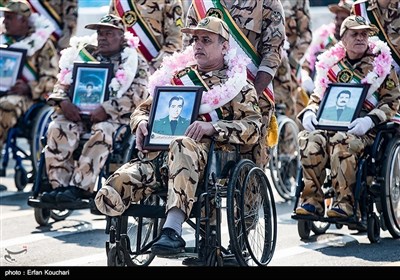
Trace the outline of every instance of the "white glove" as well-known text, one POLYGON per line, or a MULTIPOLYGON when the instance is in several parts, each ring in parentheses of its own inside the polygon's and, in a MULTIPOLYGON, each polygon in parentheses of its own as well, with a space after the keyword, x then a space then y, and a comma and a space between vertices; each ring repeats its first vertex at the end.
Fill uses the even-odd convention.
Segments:
POLYGON ((307 93, 312 93, 315 87, 314 84, 314 82, 308 74, 303 68, 301 72, 302 85, 301 85, 307 93))
POLYGON ((355 119, 354 121, 350 123, 348 127, 350 130, 347 132, 358 136, 366 134, 367 131, 374 127, 374 124, 371 118, 367 116, 365 117, 363 117, 355 119))
POLYGON ((317 118, 316 120, 316 115, 313 111, 309 110, 304 113, 302 122, 304 129, 310 132, 314 130, 315 130, 315 125, 319 124, 318 123, 317 118))

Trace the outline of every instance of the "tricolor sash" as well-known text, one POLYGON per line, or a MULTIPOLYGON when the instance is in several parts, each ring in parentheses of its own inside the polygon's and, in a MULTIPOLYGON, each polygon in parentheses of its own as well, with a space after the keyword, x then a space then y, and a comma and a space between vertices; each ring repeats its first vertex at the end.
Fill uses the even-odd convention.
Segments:
MULTIPOLYGON (((254 82, 259 66, 261 62, 261 57, 253 45, 243 33, 235 22, 227 9, 223 6, 219 0, 206 1, 200 0, 193 0, 192 3, 196 13, 199 19, 206 17, 207 13, 211 8, 218 9, 221 13, 222 18, 227 25, 230 31, 230 42, 231 46, 237 49, 238 54, 246 55, 251 61, 247 67, 248 80, 254 82)), ((264 94, 274 106, 274 96, 273 92, 272 83, 264 90, 264 94)))
MULTIPOLYGON (((205 90, 209 91, 209 88, 198 72, 198 71, 190 67, 188 67, 175 74, 171 81, 171 84, 175 85, 192 86, 201 86, 206 89, 205 90)), ((200 117, 205 121, 214 123, 218 121, 222 116, 222 112, 220 108, 218 108, 206 114, 201 114, 200 117)))
POLYGON ((48 19, 53 25, 55 29, 55 30, 50 37, 53 42, 57 42, 61 36, 62 34, 62 30, 63 20, 47 1, 29 0, 29 4, 31 5, 32 9, 34 12, 42 15, 48 19))
POLYGON ((364 17, 370 23, 374 24, 379 30, 379 32, 377 35, 381 40, 387 43, 392 53, 392 56, 395 62, 400 66, 400 55, 399 51, 397 51, 393 44, 390 40, 379 19, 381 17, 377 10, 377 9, 372 10, 372 11, 368 9, 368 1, 364 1, 366 2, 357 2, 353 4, 354 13, 357 15, 364 17))
POLYGON ((149 26, 141 15, 140 11, 136 8, 135 0, 113 0, 116 13, 122 18, 124 22, 127 27, 127 31, 131 32, 135 36, 139 38, 141 43, 138 48, 139 51, 149 63, 156 57, 157 57, 161 49, 161 47, 154 34, 149 26))

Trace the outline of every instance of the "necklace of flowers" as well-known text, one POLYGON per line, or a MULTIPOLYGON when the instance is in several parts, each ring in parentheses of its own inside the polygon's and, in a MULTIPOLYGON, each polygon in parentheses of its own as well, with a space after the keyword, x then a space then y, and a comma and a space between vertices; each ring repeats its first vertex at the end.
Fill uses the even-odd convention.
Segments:
MULTIPOLYGON (((129 32, 125 32, 124 35, 127 45, 122 51, 121 56, 122 63, 119 65, 117 70, 109 85, 111 92, 111 96, 121 97, 123 93, 125 93, 130 86, 136 74, 138 63, 138 55, 136 49, 139 45, 139 38, 129 32)), ((93 45, 97 45, 97 35, 96 33, 91 36, 73 37, 70 41, 70 47, 61 52, 62 55, 59 62, 60 71, 57 76, 59 84, 68 85, 72 84, 72 74, 74 62, 81 60, 79 57, 79 53, 82 49, 84 47, 89 44, 93 45)))
POLYGON ((50 36, 55 30, 54 25, 44 16, 37 13, 33 13, 29 18, 29 24, 34 28, 34 32, 30 35, 20 41, 16 42, 17 43, 12 44, 12 47, 26 49, 27 51, 27 56, 31 56, 37 51, 42 48, 47 41, 50 36))
MULTIPOLYGON (((391 67, 392 59, 390 50, 386 43, 372 36, 369 40, 369 49, 375 56, 373 63, 373 70, 367 74, 365 78, 361 80, 361 84, 369 84, 371 85, 368 92, 368 96, 372 95, 381 85, 386 77, 390 73, 391 67)), ((327 76, 329 70, 336 64, 346 56, 346 51, 341 41, 317 57, 318 61, 316 64, 317 73, 316 78, 316 84, 315 93, 322 97, 327 87, 330 82, 327 76)))
MULTIPOLYGON (((225 62, 228 66, 227 74, 228 78, 225 83, 213 87, 213 88, 203 92, 202 97, 199 114, 206 114, 222 106, 232 100, 242 89, 247 83, 247 69, 246 67, 250 61, 248 57, 241 55, 236 55, 236 48, 230 48, 224 57, 225 62)), ((189 46, 182 52, 177 52, 170 56, 164 58, 162 65, 149 79, 149 91, 152 96, 156 86, 171 85, 171 80, 177 72, 187 67, 193 66, 197 62, 194 58, 194 53, 193 46, 189 46)))

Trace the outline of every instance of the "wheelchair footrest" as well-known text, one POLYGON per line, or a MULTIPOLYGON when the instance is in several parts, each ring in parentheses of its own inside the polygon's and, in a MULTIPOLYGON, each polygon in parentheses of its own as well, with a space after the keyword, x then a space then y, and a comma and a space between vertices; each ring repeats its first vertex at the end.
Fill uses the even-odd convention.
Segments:
POLYGON ((28 200, 28 205, 35 208, 44 208, 49 209, 64 210, 68 209, 71 210, 82 209, 86 209, 91 208, 92 203, 91 202, 92 199, 85 199, 79 200, 72 202, 54 203, 56 204, 52 203, 41 202, 40 199, 31 197, 28 200))
POLYGON ((138 204, 132 204, 123 214, 123 216, 145 217, 148 218, 164 218, 166 217, 165 210, 165 206, 150 205, 138 204))
POLYGON ((297 220, 301 220, 316 221, 325 222, 333 224, 335 224, 352 225, 362 227, 363 223, 362 223, 358 221, 357 220, 355 216, 351 216, 346 218, 335 218, 325 217, 314 215, 302 215, 292 214, 291 218, 297 220))

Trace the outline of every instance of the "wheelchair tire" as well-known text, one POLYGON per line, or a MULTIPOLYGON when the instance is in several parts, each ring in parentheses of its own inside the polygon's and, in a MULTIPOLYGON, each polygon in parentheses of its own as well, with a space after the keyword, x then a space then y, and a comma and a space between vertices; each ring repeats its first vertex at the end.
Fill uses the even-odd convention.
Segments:
POLYGON ((296 185, 298 174, 300 170, 300 156, 298 143, 297 141, 298 127, 295 121, 284 115, 280 115, 278 118, 278 143, 272 150, 272 156, 269 165, 269 169, 274 186, 279 195, 285 200, 290 200, 294 198, 294 192, 296 185), (289 144, 285 137, 284 132, 289 131, 291 136, 289 144), (289 150, 293 153, 283 152, 285 149, 289 150), (290 149, 286 148, 290 146, 290 149))
POLYGON ((50 217, 51 210, 46 208, 34 208, 34 216, 37 223, 41 226, 47 226, 49 221, 50 217))
POLYGON ((29 182, 28 173, 22 166, 17 166, 15 169, 14 180, 16 188, 20 191, 24 190, 24 189, 28 183, 29 182))
POLYGON ((107 266, 118 267, 122 267, 126 266, 126 264, 124 254, 122 250, 120 250, 116 244, 112 244, 114 245, 111 245, 110 249, 107 254, 107 266))
POLYGON ((379 217, 374 213, 373 213, 368 217, 367 222, 367 236, 371 243, 379 243, 381 239, 380 236, 380 224, 379 217))
POLYGON ((300 237, 302 240, 306 240, 309 239, 312 227, 312 221, 306 220, 301 220, 301 219, 297 221, 297 225, 298 233, 300 237))
POLYGON ((230 240, 230 247, 236 258, 240 266, 263 265, 267 265, 272 258, 275 248, 276 242, 276 211, 272 191, 265 173, 250 160, 246 159, 242 159, 236 165, 233 171, 230 175, 227 192, 227 217, 228 229, 230 240), (257 238, 251 239, 255 234, 262 239, 257 245, 262 247, 254 248, 252 241, 257 238), (248 197, 251 199, 256 197, 260 197, 260 203, 256 205, 252 199, 251 204, 245 202, 248 197), (249 184, 254 182, 260 183, 256 187, 257 191, 250 190, 249 184), (244 208, 247 205, 262 207, 252 211, 244 208), (263 210, 263 219, 259 218, 259 211, 263 210), (256 196, 248 196, 254 193, 262 195, 256 196), (254 221, 253 214, 256 218, 256 224, 254 221))
POLYGON ((311 224, 311 230, 314 234, 319 235, 323 234, 329 229, 330 225, 330 223, 328 222, 313 221, 311 224))
POLYGON ((52 209, 50 212, 50 216, 53 220, 57 221, 61 221, 66 219, 66 218, 72 214, 73 210, 68 209, 64 210, 60 210, 52 209))
POLYGON ((382 211, 385 224, 388 230, 393 238, 400 238, 400 168, 400 138, 395 136, 390 142, 387 147, 385 151, 385 156, 383 162, 383 167, 381 170, 381 177, 385 179, 384 184, 381 188, 381 197, 382 211))

